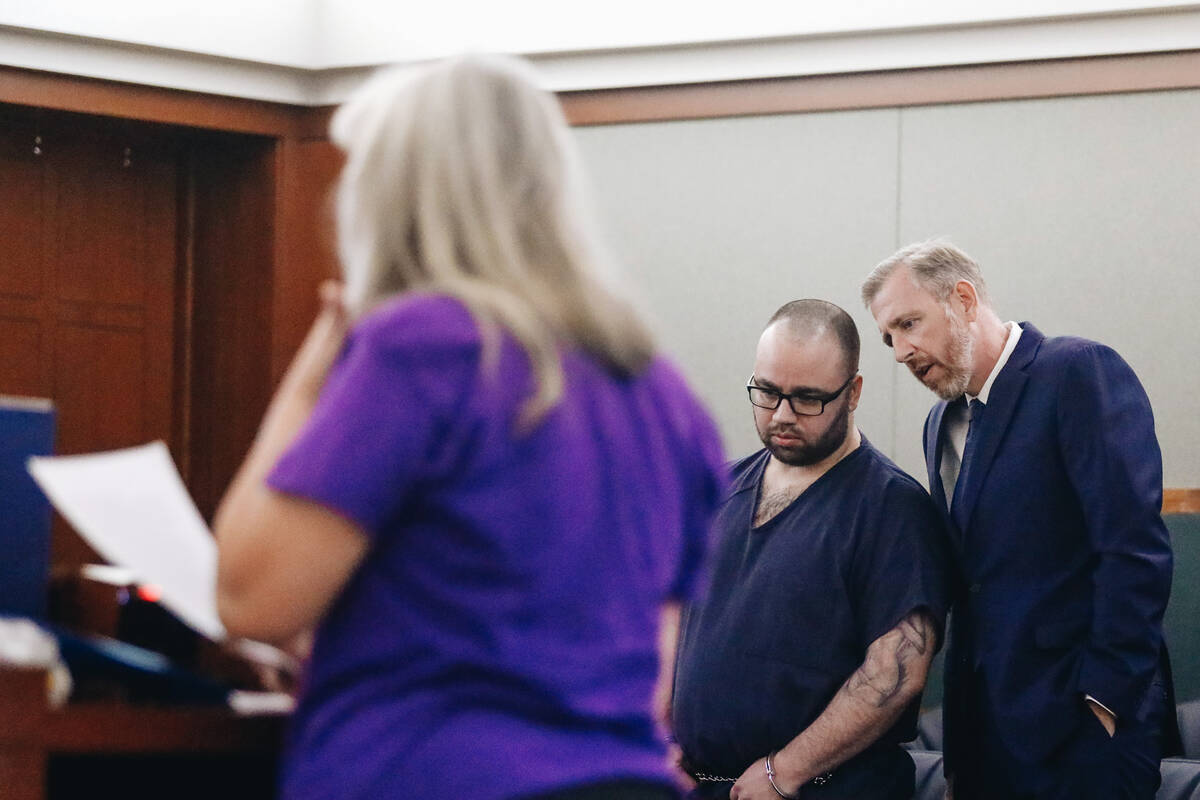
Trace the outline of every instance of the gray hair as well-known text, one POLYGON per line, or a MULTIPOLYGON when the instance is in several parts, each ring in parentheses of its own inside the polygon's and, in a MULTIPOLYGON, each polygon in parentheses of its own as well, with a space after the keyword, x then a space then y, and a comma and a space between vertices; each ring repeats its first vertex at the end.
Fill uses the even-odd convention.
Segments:
POLYGON ((865 279, 861 288, 861 296, 865 307, 869 308, 883 285, 897 269, 907 266, 915 283, 940 302, 944 302, 949 298, 958 282, 965 280, 972 284, 981 303, 990 305, 987 289, 979 266, 970 256, 947 240, 938 238, 911 244, 879 263, 865 279))
POLYGON ((617 286, 609 261, 594 232, 591 215, 585 212, 581 170, 560 106, 552 96, 536 88, 532 69, 522 60, 499 56, 467 55, 416 68, 387 70, 360 89, 333 117, 330 135, 347 156, 337 193, 338 240, 349 308, 357 315, 393 294, 423 289, 456 297, 468 307, 484 334, 485 364, 495 353, 495 324, 509 331, 528 354, 537 387, 522 411, 522 424, 532 424, 560 399, 564 382, 558 344, 577 345, 620 375, 636 374, 652 360, 655 344, 631 301, 617 286))

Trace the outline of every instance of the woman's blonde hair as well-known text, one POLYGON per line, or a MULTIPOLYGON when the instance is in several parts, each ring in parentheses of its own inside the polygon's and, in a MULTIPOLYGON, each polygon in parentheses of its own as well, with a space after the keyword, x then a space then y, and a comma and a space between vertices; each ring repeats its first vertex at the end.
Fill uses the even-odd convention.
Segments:
POLYGON ((416 289, 456 296, 471 312, 483 330, 485 364, 496 356, 495 324, 508 330, 528 354, 537 387, 522 410, 522 423, 533 424, 561 398, 564 380, 558 344, 577 345, 621 376, 640 372, 653 357, 653 341, 631 302, 614 287, 609 262, 594 235, 590 216, 584 212, 580 170, 561 110, 553 97, 535 87, 530 67, 514 58, 470 55, 435 63, 417 71, 388 71, 367 84, 334 115, 331 128, 333 140, 348 156, 336 195, 339 247, 350 310, 358 315, 389 296, 416 289))

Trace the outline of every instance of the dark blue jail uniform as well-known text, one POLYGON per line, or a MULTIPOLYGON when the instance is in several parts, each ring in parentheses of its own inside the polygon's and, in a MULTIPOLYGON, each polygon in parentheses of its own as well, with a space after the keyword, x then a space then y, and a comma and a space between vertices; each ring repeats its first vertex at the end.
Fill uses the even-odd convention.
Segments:
MULTIPOLYGON (((863 663, 868 646, 917 608, 926 608, 938 627, 939 647, 947 600, 947 547, 942 519, 925 490, 863 438, 861 446, 837 463, 774 518, 754 529, 753 519, 769 452, 762 450, 733 464, 731 488, 715 519, 711 586, 703 599, 687 611, 677 660, 673 716, 675 735, 692 770, 734 778, 768 752, 782 748, 820 715, 849 676, 863 663)), ((805 797, 909 798, 913 790, 913 762, 898 745, 915 737, 919 700, 912 703, 895 725, 867 750, 839 767, 825 786, 805 786, 805 797)))

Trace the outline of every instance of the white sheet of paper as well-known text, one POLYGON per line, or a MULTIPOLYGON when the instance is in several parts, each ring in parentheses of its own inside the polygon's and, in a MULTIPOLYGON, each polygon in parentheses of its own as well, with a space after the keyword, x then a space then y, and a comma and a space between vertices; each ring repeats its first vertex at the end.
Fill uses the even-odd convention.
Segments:
POLYGON ((27 468, 57 509, 100 555, 114 564, 129 569, 139 582, 157 586, 162 594, 162 603, 191 628, 217 642, 226 636, 217 614, 215 592, 217 552, 215 542, 183 483, 165 444, 160 441, 127 449, 80 456, 32 457, 27 468))

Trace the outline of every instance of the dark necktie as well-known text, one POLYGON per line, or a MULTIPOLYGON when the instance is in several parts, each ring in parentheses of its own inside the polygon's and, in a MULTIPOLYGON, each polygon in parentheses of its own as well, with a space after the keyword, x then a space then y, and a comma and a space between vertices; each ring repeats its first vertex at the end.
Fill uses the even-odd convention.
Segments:
POLYGON ((979 431, 985 405, 977 398, 970 401, 968 408, 968 429, 958 476, 955 484, 951 510, 961 525, 966 521, 959 518, 959 506, 974 460, 975 452, 979 438, 979 431))

